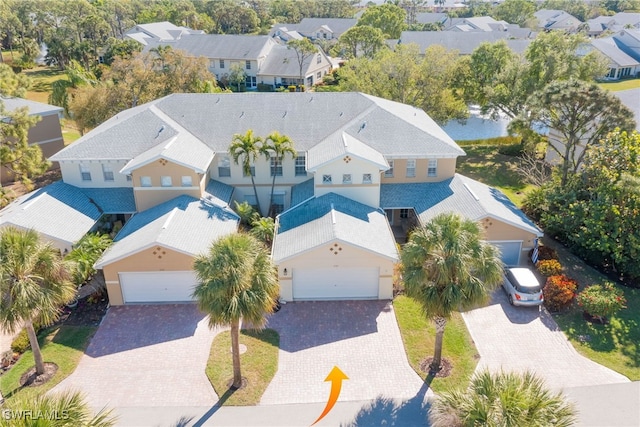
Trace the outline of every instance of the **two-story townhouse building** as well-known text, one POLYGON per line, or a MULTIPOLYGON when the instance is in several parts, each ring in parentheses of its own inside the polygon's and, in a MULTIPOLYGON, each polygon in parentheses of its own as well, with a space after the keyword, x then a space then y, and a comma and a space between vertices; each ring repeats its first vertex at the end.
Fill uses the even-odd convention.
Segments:
MULTIPOLYGON (((188 301, 196 281, 192 268, 194 256, 205 251, 212 241, 236 230, 239 218, 228 206, 235 201, 256 204, 251 178, 231 159, 228 146, 236 134, 244 135, 249 129, 261 137, 277 131, 290 137, 298 154, 277 161, 261 156, 253 166, 258 196, 264 215, 268 208, 272 177, 276 177, 274 201, 282 212, 277 217, 272 256, 277 266, 283 301, 318 299, 387 299, 392 297, 392 271, 397 259, 396 234, 403 239, 411 226, 424 223, 440 212, 454 211, 481 224, 486 240, 500 247, 505 264, 516 265, 526 261, 526 255, 542 232, 499 191, 455 173, 456 158, 465 152, 421 109, 359 93, 246 93, 242 94, 175 94, 122 112, 52 157, 61 164, 64 182, 55 184, 80 198, 89 194, 95 208, 109 205, 109 212, 125 208, 124 200, 133 201, 136 213, 127 221, 96 266, 104 272, 111 304, 188 301)), ((0 227, 26 215, 33 218, 39 207, 24 199, 5 215, 0 211, 0 227)), ((56 199, 45 188, 40 195, 30 195, 31 200, 56 199)), ((84 229, 99 213, 99 209, 85 214, 84 229)))

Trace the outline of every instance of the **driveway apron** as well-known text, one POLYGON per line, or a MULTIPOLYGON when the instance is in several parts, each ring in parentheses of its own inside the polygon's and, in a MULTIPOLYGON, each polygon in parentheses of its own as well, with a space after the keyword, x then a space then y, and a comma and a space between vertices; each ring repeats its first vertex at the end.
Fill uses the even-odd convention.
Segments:
POLYGON ((94 407, 179 406, 210 406, 217 402, 218 398, 204 372, 213 338, 219 332, 208 328, 206 316, 198 310, 195 304, 168 304, 164 305, 140 305, 111 307, 75 371, 51 391, 55 392, 67 389, 80 390, 86 394, 90 405, 94 407))
POLYGON ((535 307, 515 307, 510 305, 502 288, 493 293, 492 301, 489 306, 463 313, 463 317, 481 356, 477 369, 487 368, 494 373, 500 370, 522 372, 527 370, 535 372, 545 380, 548 386, 554 389, 583 386, 629 382, 625 376, 592 361, 579 354, 564 335, 546 309, 535 307))
MULTIPOLYGON (((268 326, 278 331, 280 335, 280 345, 278 371, 262 397, 260 405, 323 402, 327 401, 331 386, 325 379, 334 366, 339 367, 349 379, 343 382, 339 401, 369 400, 379 397, 388 397, 410 399, 417 395, 424 383, 409 366, 391 303, 386 301, 319 301, 288 303, 268 320, 268 326)), ((433 393, 429 390, 425 397, 433 393)))

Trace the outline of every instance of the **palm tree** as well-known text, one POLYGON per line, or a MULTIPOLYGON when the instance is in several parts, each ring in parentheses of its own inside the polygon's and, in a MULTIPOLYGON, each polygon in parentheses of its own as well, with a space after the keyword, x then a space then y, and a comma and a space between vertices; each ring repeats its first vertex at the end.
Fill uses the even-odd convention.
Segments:
POLYGON ((272 243, 275 231, 275 223, 273 218, 269 217, 256 218, 252 223, 252 228, 250 234, 262 241, 269 247, 272 243))
POLYGON ((275 131, 268 135, 262 149, 266 156, 272 155, 270 156, 275 159, 274 168, 272 172, 272 184, 270 197, 269 214, 270 216, 274 216, 273 199, 274 190, 277 173, 276 172, 280 163, 286 154, 290 154, 294 159, 297 153, 293 146, 293 143, 289 137, 285 135, 281 135, 279 132, 275 131))
POLYGON ((522 426, 548 426, 565 427, 573 425, 576 421, 576 411, 574 406, 566 400, 561 393, 553 394, 545 386, 542 380, 529 372, 523 374, 505 373, 491 374, 485 370, 474 375, 469 388, 463 391, 459 390, 441 393, 435 400, 429 410, 429 420, 433 427, 492 426, 517 427, 522 426))
POLYGON ((407 295, 420 303, 426 316, 434 320, 436 331, 436 340, 433 360, 429 369, 433 373, 440 371, 444 329, 448 318, 455 311, 469 309, 487 300, 491 291, 496 288, 502 279, 502 263, 498 256, 498 250, 493 246, 481 240, 481 232, 477 223, 463 218, 456 214, 439 214, 425 225, 414 230, 401 252, 402 271, 407 295))
POLYGON ((35 362, 37 375, 44 374, 44 363, 33 324, 35 322, 46 325, 53 323, 59 317, 61 305, 66 304, 74 298, 76 293, 76 286, 71 280, 71 275, 67 266, 60 256, 59 251, 50 244, 41 241, 37 232, 33 230, 20 230, 13 228, 5 228, 0 235, 0 327, 13 334, 23 323, 26 328, 35 362))
POLYGON ((233 381, 232 388, 237 389, 242 383, 240 363, 239 340, 240 320, 244 319, 254 327, 259 328, 263 327, 266 321, 265 315, 272 313, 277 301, 279 290, 275 268, 271 261, 269 253, 263 244, 254 237, 245 233, 236 233, 227 236, 213 243, 207 253, 197 257, 194 263, 194 269, 199 281, 193 293, 200 309, 209 315, 209 324, 211 328, 218 326, 230 325, 231 331, 233 367, 233 381))
POLYGON ((73 249, 65 258, 68 261, 72 261, 75 265, 73 272, 74 281, 76 285, 80 285, 90 279, 96 272, 94 265, 100 257, 103 252, 112 244, 112 240, 108 234, 96 234, 92 233, 86 235, 75 245, 73 249))
POLYGON ((45 419, 40 417, 40 422, 35 421, 35 418, 25 416, 8 419, 4 417, 0 417, 0 427, 30 427, 36 425, 57 425, 87 427, 110 427, 116 424, 117 419, 111 416, 111 410, 102 409, 95 416, 81 393, 67 391, 59 394, 41 394, 37 397, 23 394, 19 397, 13 399, 5 405, 5 409, 18 411, 27 408, 34 414, 49 414, 51 418, 57 416, 62 419, 57 423, 53 421, 42 421, 45 419))
POLYGON ((260 154, 265 154, 262 150, 262 138, 254 135, 253 131, 250 128, 245 135, 238 134, 234 134, 232 141, 229 147, 229 151, 235 164, 241 164, 244 176, 250 176, 256 200, 257 210, 261 212, 258 196, 253 173, 252 172, 252 166, 260 154))

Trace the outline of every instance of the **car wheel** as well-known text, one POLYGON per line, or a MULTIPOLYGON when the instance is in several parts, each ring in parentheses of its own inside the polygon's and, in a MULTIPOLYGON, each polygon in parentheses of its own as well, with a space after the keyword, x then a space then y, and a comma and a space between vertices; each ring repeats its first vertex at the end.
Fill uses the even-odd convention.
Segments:
POLYGON ((510 294, 509 293, 508 298, 510 305, 514 306, 512 305, 514 305, 513 296, 514 295, 510 294))

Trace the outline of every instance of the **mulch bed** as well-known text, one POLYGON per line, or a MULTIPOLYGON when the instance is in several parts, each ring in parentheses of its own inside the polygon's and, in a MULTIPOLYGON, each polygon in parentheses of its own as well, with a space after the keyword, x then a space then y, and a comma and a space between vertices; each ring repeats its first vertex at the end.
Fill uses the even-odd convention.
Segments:
MULTIPOLYGON (((441 369, 436 373, 435 378, 441 378, 448 377, 451 373, 452 369, 452 365, 448 359, 442 357, 441 362, 441 369)), ((422 361, 419 366, 421 371, 428 374, 430 373, 430 366, 433 360, 433 357, 428 357, 422 361)))
POLYGON ((35 366, 30 369, 22 375, 19 382, 21 387, 33 387, 41 385, 45 383, 53 377, 57 371, 58 367, 55 363, 45 362, 44 364, 45 372, 40 375, 36 375, 36 370, 35 366))
POLYGON ((64 308, 59 322, 70 326, 98 326, 106 313, 108 306, 108 299, 106 296, 98 298, 94 298, 93 295, 79 300, 75 308, 64 307, 64 308))
POLYGON ((583 312, 583 318, 588 322, 595 324, 604 324, 604 325, 608 324, 608 319, 605 317, 599 317, 593 316, 588 313, 584 311, 583 312))

